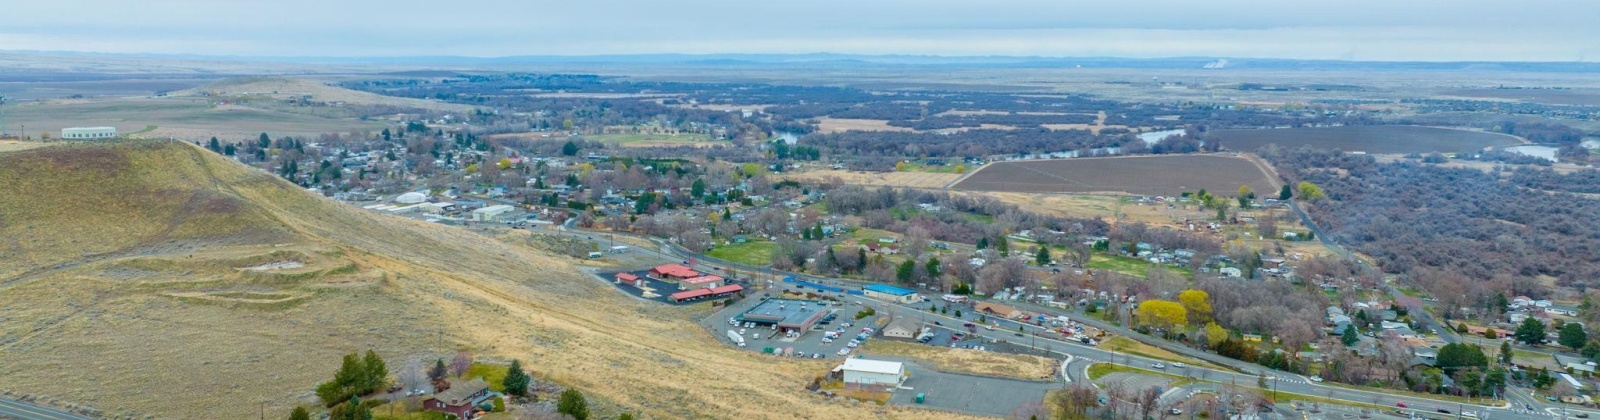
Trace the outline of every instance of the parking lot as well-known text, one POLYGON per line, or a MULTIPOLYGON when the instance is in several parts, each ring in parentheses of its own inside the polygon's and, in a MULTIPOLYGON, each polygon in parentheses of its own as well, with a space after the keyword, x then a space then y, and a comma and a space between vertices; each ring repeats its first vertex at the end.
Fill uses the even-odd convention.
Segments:
MULTIPOLYGON (((1042 402, 1047 391, 1062 387, 1058 381, 1024 381, 940 372, 925 368, 911 361, 905 365, 909 375, 903 386, 910 389, 896 390, 890 400, 890 404, 936 408, 986 416, 1008 416, 1018 408, 1027 404, 1042 402), (919 393, 925 394, 925 401, 921 404, 915 403, 915 396, 919 393)), ((908 359, 886 357, 873 357, 879 359, 904 361, 908 359)))
MULTIPOLYGON (((848 295, 840 301, 827 305, 825 309, 833 314, 833 320, 819 322, 818 325, 795 338, 789 338, 770 326, 750 327, 743 323, 732 325, 729 321, 763 302, 763 296, 776 297, 769 293, 754 294, 711 316, 706 323, 726 345, 738 346, 726 333, 731 329, 745 340, 745 349, 756 351, 770 349, 779 354, 787 353, 794 357, 803 354, 807 357, 818 355, 827 359, 842 359, 840 351, 847 348, 850 341, 863 332, 862 327, 872 327, 874 332, 869 335, 869 340, 883 339, 876 332, 887 319, 880 303, 874 309, 881 312, 858 320, 855 315, 876 302, 855 299, 848 295), (825 340, 826 331, 841 331, 837 339, 825 340)), ((851 355, 856 352, 852 349, 845 354, 851 355)))

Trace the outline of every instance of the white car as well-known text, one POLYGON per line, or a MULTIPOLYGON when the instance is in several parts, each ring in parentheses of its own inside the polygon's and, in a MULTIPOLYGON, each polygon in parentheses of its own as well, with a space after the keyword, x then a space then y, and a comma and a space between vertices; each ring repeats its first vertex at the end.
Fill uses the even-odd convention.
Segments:
POLYGON ((1162 363, 1153 363, 1150 367, 1157 369, 1164 369, 1165 365, 1162 363))
POLYGON ((846 355, 850 353, 851 349, 847 348, 842 348, 837 354, 841 356, 842 356, 846 355))
POLYGON ((1183 363, 1179 362, 1175 362, 1173 365, 1175 367, 1180 368, 1184 368, 1187 366, 1183 363))
POLYGON ((759 339, 759 333, 754 333, 754 331, 751 335, 752 339, 759 339))
POLYGON ((1314 375, 1314 376, 1309 377, 1308 379, 1313 382, 1321 382, 1324 380, 1319 376, 1314 375))

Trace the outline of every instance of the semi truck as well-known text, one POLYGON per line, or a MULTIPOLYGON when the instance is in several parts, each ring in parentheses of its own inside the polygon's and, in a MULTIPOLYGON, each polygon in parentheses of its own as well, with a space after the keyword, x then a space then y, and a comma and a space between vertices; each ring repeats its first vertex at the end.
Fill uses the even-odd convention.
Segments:
POLYGON ((732 341, 741 347, 745 346, 745 339, 737 331, 733 330, 728 330, 727 335, 730 339, 732 341))

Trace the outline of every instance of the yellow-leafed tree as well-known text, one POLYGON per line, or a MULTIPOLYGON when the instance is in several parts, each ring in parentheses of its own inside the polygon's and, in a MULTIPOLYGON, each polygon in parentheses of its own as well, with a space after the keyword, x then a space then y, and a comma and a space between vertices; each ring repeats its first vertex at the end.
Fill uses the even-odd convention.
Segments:
POLYGON ((1141 324, 1170 330, 1187 324, 1187 310, 1178 302, 1165 300, 1151 299, 1140 303, 1137 309, 1137 314, 1141 324))
POLYGON ((1209 345, 1214 348, 1215 347, 1228 339, 1229 335, 1229 331, 1214 322, 1209 322, 1204 328, 1204 334, 1209 345))
POLYGON ((1193 321, 1197 323, 1203 323, 1211 320, 1212 309, 1209 299, 1209 294, 1203 290, 1193 289, 1189 289, 1183 291, 1178 294, 1178 300, 1188 312, 1193 321))

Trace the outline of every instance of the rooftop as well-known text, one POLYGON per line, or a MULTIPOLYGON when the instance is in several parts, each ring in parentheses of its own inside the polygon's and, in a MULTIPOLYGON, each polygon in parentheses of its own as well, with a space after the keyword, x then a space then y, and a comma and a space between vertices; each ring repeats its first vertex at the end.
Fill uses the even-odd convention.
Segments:
POLYGON ((913 290, 894 286, 878 284, 865 286, 864 290, 900 296, 910 295, 916 292, 913 290))
POLYGON ((841 367, 843 370, 850 371, 885 374, 901 374, 903 369, 903 364, 899 362, 876 360, 872 360, 860 358, 848 358, 841 367))
POLYGON ((451 387, 447 390, 435 394, 433 398, 455 405, 461 402, 467 402, 466 398, 471 395, 479 392, 488 389, 489 385, 481 377, 466 381, 451 381, 451 387))
POLYGON ((695 284, 700 284, 712 282, 718 282, 724 280, 723 277, 712 275, 705 275, 696 277, 688 278, 680 281, 681 283, 694 285, 695 284))
POLYGON ((799 325, 825 311, 827 307, 825 303, 813 301, 785 299, 768 299, 738 317, 742 320, 783 325, 799 325))
POLYGON ((707 296, 726 293, 742 291, 743 287, 739 285, 726 285, 721 287, 700 289, 675 293, 669 296, 676 300, 688 299, 703 296, 707 296))

